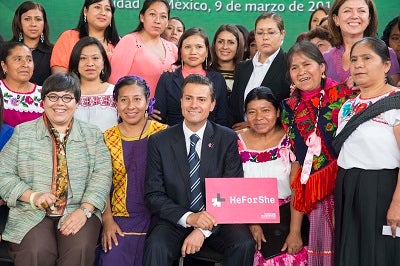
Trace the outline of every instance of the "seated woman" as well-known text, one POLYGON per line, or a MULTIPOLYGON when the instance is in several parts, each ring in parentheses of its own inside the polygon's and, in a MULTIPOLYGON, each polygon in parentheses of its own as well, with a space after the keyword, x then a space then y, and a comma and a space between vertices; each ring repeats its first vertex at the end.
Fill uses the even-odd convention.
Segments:
POLYGON ((155 99, 156 97, 155 109, 160 112, 161 122, 170 125, 174 125, 183 121, 181 106, 181 87, 185 78, 191 74, 199 74, 208 77, 212 82, 215 89, 216 105, 214 109, 210 114, 208 119, 222 125, 227 125, 227 97, 226 84, 222 75, 215 71, 208 70, 210 62, 209 58, 210 52, 209 40, 204 30, 197 28, 192 28, 185 31, 181 38, 178 49, 178 59, 175 63, 180 66, 173 72, 166 72, 162 74, 156 88, 155 99))
POLYGON ((153 102, 149 98, 150 90, 146 82, 138 76, 125 76, 118 81, 115 87, 113 96, 119 113, 121 122, 104 133, 105 142, 110 151, 113 164, 113 184, 106 210, 103 214, 102 252, 100 254, 99 265, 142 265, 142 261, 145 237, 150 223, 151 213, 145 205, 143 192, 148 140, 149 136, 166 128, 166 125, 147 119, 147 114, 151 114, 153 102))
POLYGON ((0 88, 3 94, 4 108, 4 122, 13 127, 24 122, 36 119, 42 115, 43 109, 41 99, 41 87, 30 82, 34 68, 32 53, 30 49, 25 44, 17 42, 4 43, 0 56, 1 69, 0 74, 0 88))
POLYGON ((72 50, 69 65, 69 71, 74 73, 80 78, 81 97, 75 113, 74 117, 88 123, 99 126, 103 132, 112 126, 117 124, 117 112, 113 98, 113 93, 114 85, 106 83, 111 73, 111 68, 110 63, 107 57, 106 52, 100 42, 95 38, 87 36, 79 40, 72 50))
POLYGON ((72 74, 59 73, 49 77, 43 85, 42 94, 44 114, 37 119, 17 126, 12 137, 0 154, 0 196, 7 202, 10 212, 2 238, 8 242, 9 253, 16 266, 21 265, 45 266, 50 265, 93 265, 96 246, 101 226, 101 213, 105 210, 107 197, 111 187, 111 162, 109 152, 103 140, 102 132, 95 126, 73 119, 73 115, 80 97, 79 80, 72 74))
POLYGON ((277 177, 278 181, 278 198, 279 196, 281 222, 279 225, 269 224, 253 224, 249 226, 252 234, 257 244, 257 249, 254 265, 306 265, 307 261, 307 252, 305 248, 302 248, 302 242, 294 242, 289 238, 284 242, 290 231, 290 200, 291 192, 290 183, 299 166, 289 160, 294 157, 290 149, 290 145, 280 122, 281 114, 281 107, 270 89, 266 87, 257 87, 250 91, 245 100, 244 107, 249 127, 241 130, 237 132, 239 137, 238 143, 240 156, 243 164, 244 177, 277 177), (272 249, 271 246, 277 247, 276 255, 272 258, 265 258, 260 250, 268 248, 272 249), (281 235, 277 236, 267 233, 278 229, 279 226, 281 235))

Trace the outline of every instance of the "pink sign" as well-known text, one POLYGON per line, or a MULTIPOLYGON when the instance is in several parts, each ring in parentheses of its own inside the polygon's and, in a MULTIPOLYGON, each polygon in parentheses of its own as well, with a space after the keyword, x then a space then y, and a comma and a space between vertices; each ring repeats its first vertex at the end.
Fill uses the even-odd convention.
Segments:
POLYGON ((280 221, 277 182, 277 178, 205 178, 206 202, 206 210, 215 217, 219 224, 246 223, 279 223, 280 221))

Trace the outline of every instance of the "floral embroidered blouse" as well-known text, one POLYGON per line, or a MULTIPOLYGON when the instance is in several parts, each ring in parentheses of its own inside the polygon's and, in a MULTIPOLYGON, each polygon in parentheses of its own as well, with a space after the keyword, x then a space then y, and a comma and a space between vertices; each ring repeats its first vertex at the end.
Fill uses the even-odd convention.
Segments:
POLYGON ((15 92, 5 84, 3 80, 0 80, 0 87, 3 94, 4 102, 4 122, 10 126, 14 127, 24 122, 30 121, 35 119, 41 116, 44 111, 43 106, 41 100, 41 86, 34 84, 33 90, 27 93, 23 93, 15 92))

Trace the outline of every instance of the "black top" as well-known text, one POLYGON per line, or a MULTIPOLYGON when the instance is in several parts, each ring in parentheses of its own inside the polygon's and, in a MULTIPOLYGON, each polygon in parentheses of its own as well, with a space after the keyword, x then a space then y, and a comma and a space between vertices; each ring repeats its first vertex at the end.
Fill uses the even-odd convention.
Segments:
POLYGON ((51 75, 50 60, 53 47, 49 47, 39 42, 39 44, 37 48, 33 50, 32 49, 32 53, 34 64, 34 69, 32 79, 31 77, 30 82, 35 83, 38 85, 42 86, 45 79, 51 75))

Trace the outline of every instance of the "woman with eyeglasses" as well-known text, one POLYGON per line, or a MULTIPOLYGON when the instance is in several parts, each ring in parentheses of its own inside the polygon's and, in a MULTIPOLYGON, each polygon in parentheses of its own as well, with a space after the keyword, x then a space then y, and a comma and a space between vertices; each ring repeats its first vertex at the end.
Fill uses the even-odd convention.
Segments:
POLYGON ((4 110, 4 122, 13 127, 24 122, 35 119, 41 116, 43 112, 41 100, 41 87, 29 81, 31 78, 33 73, 34 67, 33 59, 31 50, 24 44, 20 42, 10 42, 4 44, 0 55, 0 62, 1 66, 0 73, 0 87, 3 94, 4 110))
POLYGON ((111 67, 105 50, 99 41, 95 38, 87 36, 79 40, 72 50, 69 65, 69 71, 74 73, 80 78, 81 97, 75 113, 74 117, 83 121, 99 126, 103 132, 107 129, 117 124, 118 117, 116 107, 112 97, 114 85, 108 83, 107 80, 111 72, 111 67))
POLYGON ((269 12, 264 12, 255 20, 255 39, 257 46, 257 51, 252 60, 243 61, 237 65, 235 75, 233 87, 229 102, 229 125, 235 130, 246 128, 248 124, 245 120, 244 100, 249 92, 256 87, 263 86, 270 87, 279 102, 288 97, 290 92, 289 84, 285 76, 286 71, 285 60, 285 54, 281 47, 285 34, 284 23, 281 17, 277 14, 269 12))
POLYGON ((74 118, 74 113, 80 98, 79 81, 75 74, 58 73, 51 76, 44 82, 41 94, 43 101, 44 115, 34 120, 18 125, 7 145, 0 153, 0 195, 10 208, 9 214, 2 238, 7 241, 10 256, 16 266, 23 265, 41 266, 60 265, 93 265, 96 246, 101 227, 101 213, 104 212, 111 185, 112 168, 110 154, 104 142, 102 133, 99 128, 74 118))

